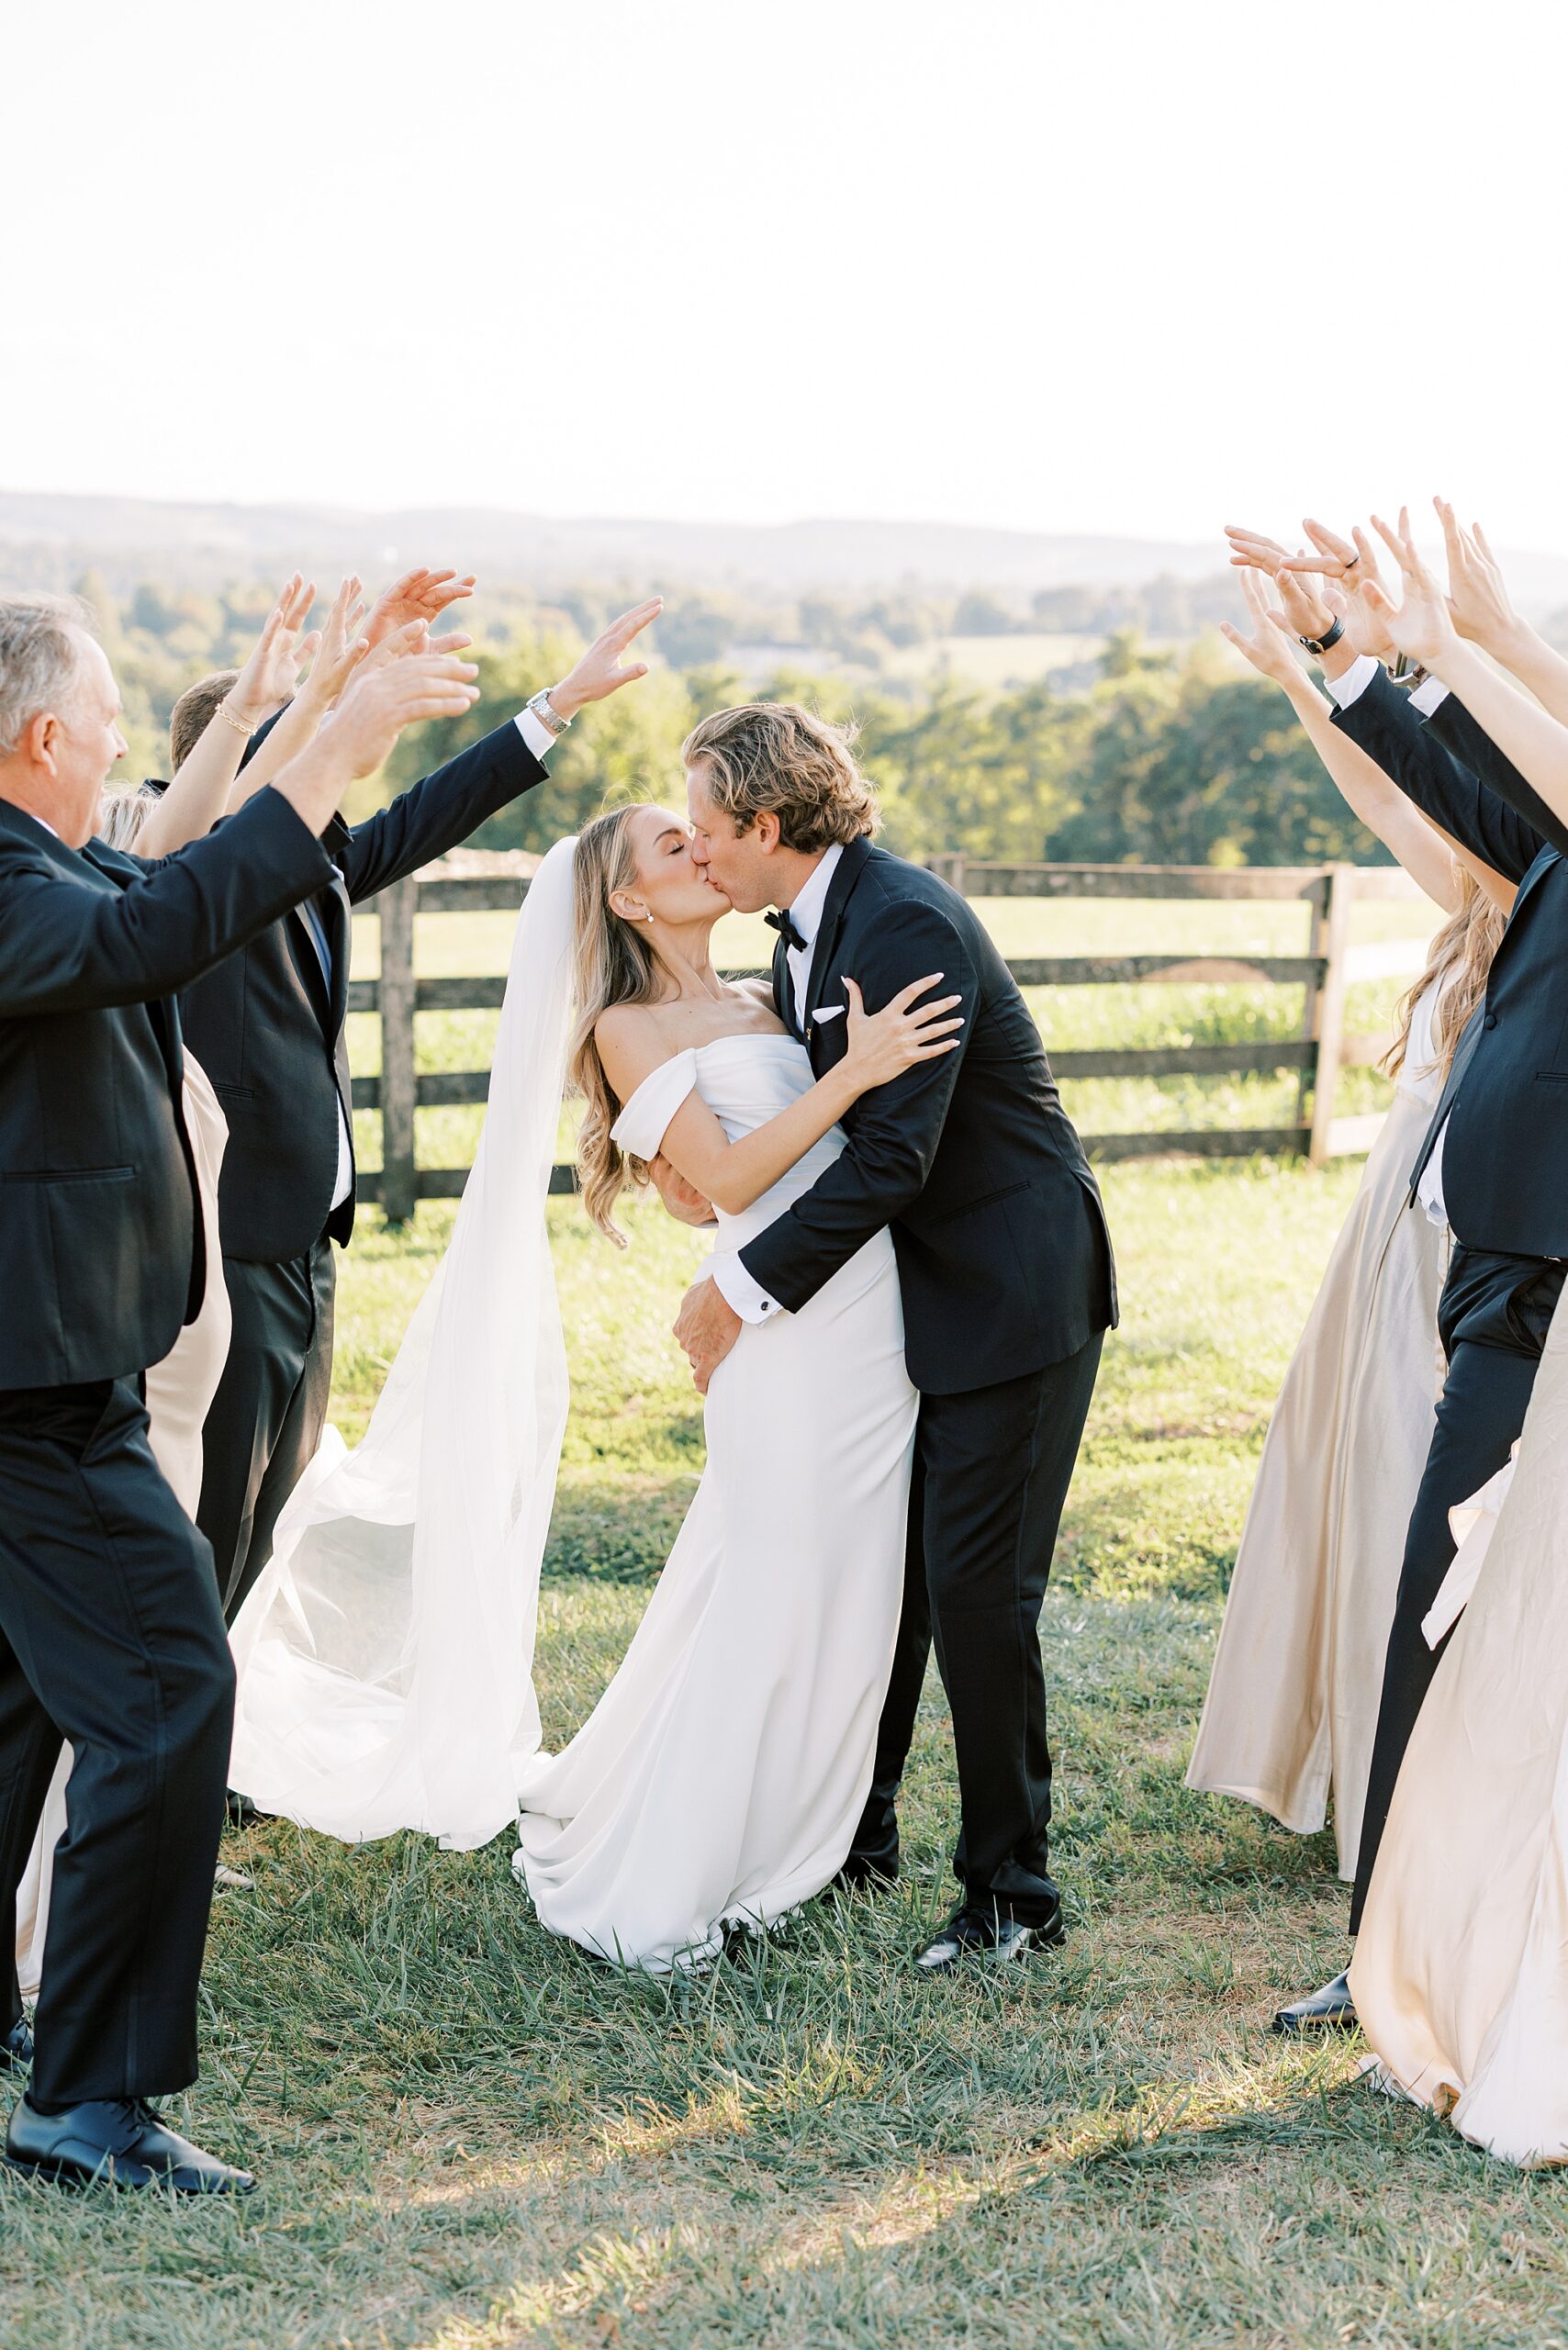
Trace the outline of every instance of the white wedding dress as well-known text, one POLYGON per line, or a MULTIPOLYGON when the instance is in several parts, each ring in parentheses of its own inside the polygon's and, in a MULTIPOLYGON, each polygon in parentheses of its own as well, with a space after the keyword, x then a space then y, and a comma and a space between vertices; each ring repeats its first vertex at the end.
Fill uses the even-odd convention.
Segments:
MULTIPOLYGON (((917 1402, 904 1371, 901 1303, 891 1242, 880 1233, 801 1312, 745 1331, 709 1392, 707 1472, 623 1666, 585 1728, 558 1758, 543 1757, 532 1673, 539 1581, 569 1398, 545 1212, 572 1017, 574 841, 554 847, 530 885, 514 941, 483 1134, 446 1255, 416 1311, 362 1441, 351 1451, 332 1428, 278 1520, 273 1556, 233 1627, 239 1684, 230 1781, 263 1808, 352 1842, 413 1829, 471 1850, 521 1819, 522 1865, 543 1922, 600 1953, 658 1969, 713 1949, 726 1918, 769 1918, 822 1888, 845 1858, 868 1785, 902 1596, 907 1495, 917 1402)), ((628 1106, 621 1131, 649 1153, 695 1083, 734 1135, 768 1120, 812 1082, 805 1049, 786 1036, 724 1037, 655 1071, 628 1106)), ((835 1133, 723 1235, 727 1243, 764 1225, 844 1147, 835 1133)))
MULTIPOLYGON (((881 1231, 801 1310, 745 1329, 711 1382, 706 1407, 708 1468, 625 1659, 589 1718, 558 1756, 539 1755, 524 1774, 518 1866, 544 1925, 605 1958, 661 1972, 712 1955, 726 1922, 773 1919, 822 1889, 845 1860, 870 1782, 877 1727, 891 1662, 902 1598, 907 1501, 918 1398, 904 1371, 902 1305, 890 1236, 881 1231)), ((788 1035, 724 1036, 657 1068, 630 1100, 614 1131, 624 1149, 651 1158, 680 1105, 696 1089, 734 1139, 767 1123, 812 1085, 806 1050, 788 1035)), ((836 1128, 744 1215, 720 1217, 718 1248, 743 1246, 805 1191, 845 1146, 836 1128)))

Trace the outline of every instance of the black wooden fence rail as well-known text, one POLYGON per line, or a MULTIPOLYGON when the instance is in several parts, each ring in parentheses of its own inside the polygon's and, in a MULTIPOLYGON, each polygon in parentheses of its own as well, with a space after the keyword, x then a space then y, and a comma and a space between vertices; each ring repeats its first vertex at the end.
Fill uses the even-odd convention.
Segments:
MULTIPOLYGON (((1053 1052, 1052 1068, 1062 1080, 1296 1070, 1299 1082, 1294 1122, 1270 1128, 1162 1130, 1084 1136, 1090 1155, 1102 1160, 1159 1156, 1305 1155, 1315 1164, 1369 1146, 1379 1119, 1335 1116, 1338 1072, 1376 1059, 1387 1038, 1345 1034, 1346 991, 1355 978, 1420 969, 1425 951, 1416 939, 1355 948, 1349 936, 1356 900, 1413 899, 1420 894, 1398 868, 1350 866, 1240 868, 980 863, 946 855, 931 864, 967 896, 1295 901, 1310 906, 1312 924, 1305 956, 1170 955, 1021 957, 1009 966, 1022 986, 1260 981, 1305 989, 1305 1013, 1297 1038, 1168 1048, 1053 1052)), ((369 904, 380 918, 380 979, 350 983, 349 1011, 380 1015, 383 1074, 353 1080, 353 1106, 381 1112, 383 1170, 361 1175, 361 1196, 381 1200, 390 1221, 406 1220, 419 1199, 460 1196, 468 1169, 420 1167, 415 1151, 415 1111, 420 1107, 482 1102, 488 1097, 489 1070, 417 1074, 414 1023, 420 1012, 496 1008, 505 987, 500 976, 418 979, 413 969, 415 913, 516 910, 532 860, 491 858, 482 873, 451 873, 437 867, 389 888, 369 904)), ((570 1166, 555 1167, 552 1191, 574 1189, 570 1166)))

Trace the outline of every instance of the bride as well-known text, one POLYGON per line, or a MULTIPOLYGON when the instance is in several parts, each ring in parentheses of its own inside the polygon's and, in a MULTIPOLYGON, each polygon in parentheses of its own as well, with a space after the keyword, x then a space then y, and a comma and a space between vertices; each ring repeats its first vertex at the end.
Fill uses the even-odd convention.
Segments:
POLYGON ((823 1888, 843 1861, 866 1791, 898 1618, 916 1397, 903 1371, 902 1311, 890 1238, 879 1234, 802 1312, 747 1332, 707 1396, 708 1468, 626 1658, 593 1714, 559 1756, 543 1755, 532 1677, 538 1584, 568 1395, 543 1208, 567 1063, 588 1101, 578 1155, 586 1206, 610 1237, 615 1201, 659 1151, 715 1205, 722 1244, 732 1247, 778 1214, 844 1145, 836 1122, 860 1093, 955 1046, 952 1003, 920 983, 869 1018, 852 994, 846 1058, 819 1082, 758 987, 726 983, 711 970, 710 935, 729 904, 696 867, 686 817, 641 804, 608 812, 544 858, 520 917, 493 1065, 489 1113, 447 1255, 418 1308, 362 1443, 351 1453, 331 1430, 280 1520, 274 1555, 233 1629, 240 1680, 232 1778, 260 1807, 352 1841, 415 1828, 462 1849, 484 1843, 521 1812, 517 1865, 544 1924, 609 1959, 663 1971, 712 1954, 729 1920, 769 1919, 823 1888))

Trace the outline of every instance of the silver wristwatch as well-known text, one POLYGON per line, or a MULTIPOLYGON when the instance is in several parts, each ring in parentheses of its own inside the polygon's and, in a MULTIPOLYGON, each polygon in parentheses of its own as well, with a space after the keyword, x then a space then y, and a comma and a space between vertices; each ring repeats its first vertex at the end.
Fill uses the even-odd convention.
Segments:
POLYGON ((534 712, 553 737, 559 738, 567 729, 572 721, 560 716, 549 699, 548 689, 542 689, 529 699, 526 707, 534 712))

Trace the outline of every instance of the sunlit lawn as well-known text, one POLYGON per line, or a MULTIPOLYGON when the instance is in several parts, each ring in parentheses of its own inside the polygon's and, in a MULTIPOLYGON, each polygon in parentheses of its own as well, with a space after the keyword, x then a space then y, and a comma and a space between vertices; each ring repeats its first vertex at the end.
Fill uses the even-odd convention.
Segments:
MULTIPOLYGON (((0 2341, 12 2350, 492 2350, 525 2344, 703 2350, 734 2344, 1168 2346, 1561 2344, 1568 2336, 1568 2204, 1559 2182, 1493 2166, 1430 2119, 1360 2087, 1352 2052, 1294 2050, 1262 2029, 1278 1995, 1317 1980, 1341 1959, 1343 1905, 1327 1839, 1294 1840, 1243 1807, 1189 1794, 1182 1782, 1223 1593, 1270 1405, 1360 1168, 1165 1161, 1106 1170, 1126 1315, 1107 1356, 1043 1625, 1059 1791, 1054 1845, 1073 1928, 1064 1953, 1007 1975, 922 1983, 909 1954, 946 1903, 955 1796, 944 1701, 932 1681, 906 1801, 907 1875, 893 1897, 808 1915, 766 1950, 678 1987, 610 1976, 542 1933, 511 1884, 508 1839, 475 1855, 442 1854, 412 1839, 351 1852, 275 1823, 230 1842, 257 1887, 219 1903, 207 1977, 206 2073, 187 2112, 203 2134, 255 2162, 266 2189, 248 2209, 191 2210, 0 2186, 0 2341)), ((621 1257, 563 1199, 550 1207, 575 1393, 541 1621, 538 1671, 547 1738, 568 1733, 615 1668, 701 1466, 701 1417, 667 1326, 702 1242, 644 1207, 621 1257)), ((343 1269, 334 1417, 355 1435, 452 1225, 450 1206, 428 1203, 403 1236, 369 1213, 343 1269)))

